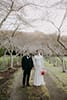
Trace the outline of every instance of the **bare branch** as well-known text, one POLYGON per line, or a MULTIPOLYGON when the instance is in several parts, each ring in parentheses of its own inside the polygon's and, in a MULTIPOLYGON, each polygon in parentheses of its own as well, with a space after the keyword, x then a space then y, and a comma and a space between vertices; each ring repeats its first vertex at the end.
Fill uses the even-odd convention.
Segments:
POLYGON ((47 47, 51 50, 52 54, 54 54, 59 55, 50 47, 47 43, 47 47))
POLYGON ((12 10, 14 2, 11 0, 11 5, 10 9, 7 14, 3 19, 0 24, 0 28, 1 28, 3 24, 6 20, 7 18, 10 14, 12 10))
POLYGON ((58 34, 57 41, 66 51, 67 49, 64 44, 60 41, 60 34, 58 34))
POLYGON ((19 24, 13 32, 11 37, 14 37, 17 30, 19 26, 19 24))
POLYGON ((48 19, 46 21, 50 22, 57 30, 58 28, 53 21, 52 21, 48 19))
POLYGON ((57 56, 61 59, 62 59, 61 56, 63 55, 59 55, 54 49, 53 51, 53 47, 52 49, 48 44, 47 46, 55 56, 57 56))
POLYGON ((62 20, 60 25, 58 29, 61 29, 62 26, 66 17, 67 17, 67 9, 65 9, 65 12, 62 20))
POLYGON ((59 27, 56 26, 54 22, 48 19, 47 21, 51 23, 57 30, 58 32, 57 41, 66 51, 67 49, 65 46, 60 40, 61 29, 63 25, 64 21, 67 16, 67 9, 65 9, 65 12, 60 25, 59 27))
POLYGON ((27 6, 33 6, 42 8, 43 7, 47 7, 47 6, 35 4, 36 3, 28 3, 24 4, 24 5, 19 7, 19 8, 15 10, 14 8, 13 11, 18 11, 22 9, 27 6))
POLYGON ((25 25, 32 27, 34 27, 27 21, 26 20, 22 15, 22 17, 18 14, 17 13, 17 18, 25 25))
POLYGON ((50 7, 55 7, 63 3, 63 0, 61 0, 51 5, 50 7))

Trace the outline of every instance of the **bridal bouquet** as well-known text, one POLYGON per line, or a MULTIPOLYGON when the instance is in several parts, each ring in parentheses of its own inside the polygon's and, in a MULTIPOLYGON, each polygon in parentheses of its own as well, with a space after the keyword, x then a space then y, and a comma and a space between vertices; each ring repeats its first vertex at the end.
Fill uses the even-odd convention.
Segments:
POLYGON ((41 72, 41 75, 46 75, 46 70, 44 68, 41 72))

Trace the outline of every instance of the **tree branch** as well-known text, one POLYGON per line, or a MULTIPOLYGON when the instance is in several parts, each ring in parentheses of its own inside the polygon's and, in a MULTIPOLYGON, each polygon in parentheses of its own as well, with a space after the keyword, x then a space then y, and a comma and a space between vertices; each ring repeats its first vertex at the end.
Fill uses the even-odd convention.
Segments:
POLYGON ((18 19, 22 22, 23 22, 23 24, 28 26, 33 27, 30 23, 26 21, 26 20, 23 16, 21 17, 18 13, 17 15, 18 19))
POLYGON ((66 51, 67 49, 64 44, 60 41, 60 34, 58 34, 57 41, 66 51))
POLYGON ((62 20, 60 25, 58 29, 61 29, 62 26, 66 17, 67 17, 67 9, 65 9, 65 12, 62 20))
POLYGON ((43 7, 47 7, 48 9, 48 6, 40 5, 33 3, 28 3, 24 4, 24 5, 19 7, 19 8, 15 10, 16 9, 11 9, 14 11, 18 11, 22 9, 27 6, 30 6, 41 7, 39 8, 43 7))
POLYGON ((19 24, 13 32, 11 37, 14 37, 17 30, 19 26, 19 24))
POLYGON ((0 23, 0 28, 1 28, 3 24, 6 20, 7 18, 10 14, 12 10, 14 2, 11 0, 11 6, 9 12, 7 14, 0 23))

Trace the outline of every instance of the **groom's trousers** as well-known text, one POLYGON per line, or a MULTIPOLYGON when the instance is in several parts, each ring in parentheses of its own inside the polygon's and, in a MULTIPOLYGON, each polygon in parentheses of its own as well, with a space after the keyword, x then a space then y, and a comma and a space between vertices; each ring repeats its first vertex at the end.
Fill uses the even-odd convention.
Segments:
POLYGON ((24 70, 23 75, 23 85, 29 85, 30 74, 31 70, 24 70))

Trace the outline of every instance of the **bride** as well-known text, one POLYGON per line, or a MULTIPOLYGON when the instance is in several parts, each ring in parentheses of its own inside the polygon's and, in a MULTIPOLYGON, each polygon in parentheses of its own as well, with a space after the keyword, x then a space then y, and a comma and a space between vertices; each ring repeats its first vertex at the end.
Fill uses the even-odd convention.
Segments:
POLYGON ((34 86, 38 86, 45 85, 44 76, 45 75, 41 75, 41 71, 44 70, 44 59, 42 55, 40 54, 38 50, 36 50, 36 54, 33 59, 34 67, 35 71, 34 72, 34 77, 33 84, 34 86))

